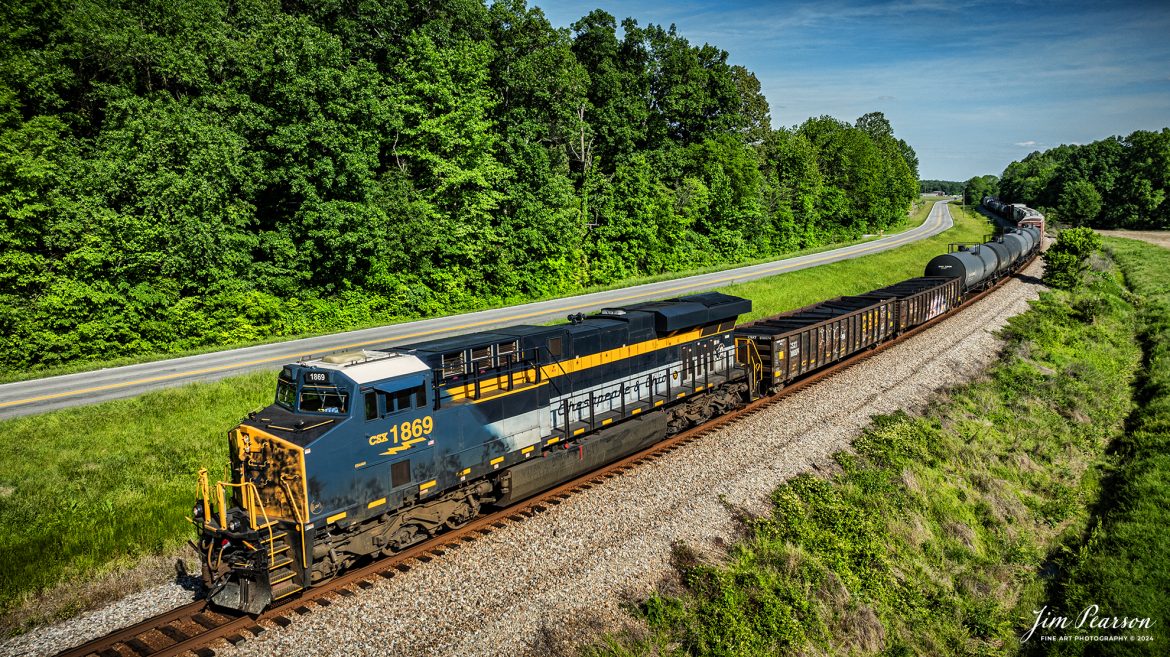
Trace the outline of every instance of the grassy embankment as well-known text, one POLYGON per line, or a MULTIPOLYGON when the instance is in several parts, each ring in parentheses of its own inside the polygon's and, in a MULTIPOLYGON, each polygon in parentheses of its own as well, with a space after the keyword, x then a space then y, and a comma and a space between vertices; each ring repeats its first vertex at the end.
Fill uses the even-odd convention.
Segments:
MULTIPOLYGON (((1153 643, 1093 644, 1086 650, 1131 650, 1133 654, 1163 654, 1167 647, 1167 513, 1164 502, 1170 489, 1170 458, 1165 447, 1170 410, 1170 315, 1165 304, 1170 288, 1170 252, 1111 245, 1128 282, 1144 301, 1125 289, 1119 274, 1092 275, 1093 282, 1080 291, 1046 293, 1030 311, 1010 321, 1004 358, 984 378, 946 394, 920 418, 901 414, 880 418, 855 442, 855 452, 837 454, 840 473, 825 477, 801 475, 775 491, 772 515, 749 521, 722 563, 698 563, 684 547, 676 552, 680 584, 665 588, 638 608, 649 628, 644 634, 607 638, 586 652, 617 655, 1008 654, 1051 648, 1019 640, 1042 606, 1073 617, 1088 604, 1101 604, 1101 615, 1154 617, 1155 629, 1132 632, 1156 637, 1153 643)), ((1086 644, 1060 647, 1079 654, 1086 644)), ((1127 634, 1124 630, 1097 631, 1096 635, 1127 634)))
MULTIPOLYGON (((272 374, 253 374, 209 384, 195 384, 111 402, 0 422, 10 448, 0 453, 0 612, 7 616, 1 630, 47 617, 63 616, 118 592, 118 574, 147 555, 172 554, 193 534, 184 519, 194 496, 194 474, 200 466, 219 467, 225 460, 225 432, 247 412, 269 402, 273 388, 272 374), (52 601, 37 599, 36 592, 64 582, 79 582, 97 574, 112 584, 52 601)), ((829 297, 863 291, 919 274, 928 258, 945 251, 947 242, 976 240, 988 230, 982 219, 953 209, 957 226, 948 232, 891 251, 726 288, 728 293, 744 295, 756 301, 753 316, 775 313, 829 297)))
MULTIPOLYGON (((21 370, 9 370, 0 372, 0 383, 28 380, 122 366, 214 352, 229 349, 288 341, 322 335, 317 333, 275 337, 270 339, 212 346, 172 353, 159 353, 95 361, 83 361, 70 364, 21 370)), ((763 263, 779 259, 796 257, 818 253, 873 241, 880 237, 872 235, 855 241, 829 244, 805 249, 775 257, 726 264, 717 266, 621 280, 605 286, 595 286, 579 290, 573 294, 585 294, 675 279, 763 263)), ((925 221, 937 198, 924 196, 915 201, 906 220, 886 232, 885 236, 895 235, 919 226, 925 221)), ((423 317, 394 316, 381 318, 374 322, 357 322, 340 330, 357 330, 418 320, 423 317)), ((547 300, 561 295, 548 295, 541 297, 512 299, 503 305, 508 306, 547 300)), ((473 312, 498 307, 486 304, 478 307, 458 309, 460 313, 473 312)))
MULTIPOLYGON (((1150 617, 1154 624, 1150 632, 1161 640, 1154 644, 1109 644, 1109 654, 1128 655, 1165 654, 1170 646, 1170 610, 1165 603, 1170 587, 1170 479, 1170 250, 1127 239, 1107 239, 1104 243, 1124 275, 1128 287, 1139 297, 1139 338, 1144 350, 1144 366, 1135 391, 1136 409, 1127 422, 1127 431, 1112 447, 1104 481, 1104 495, 1096 505, 1090 530, 1084 542, 1058 559, 1058 576, 1050 583, 1049 606, 1071 617, 1094 604, 1100 607, 1102 615, 1150 617)), ((1098 654, 1102 647, 1088 642, 1060 643, 1050 654, 1065 655, 1098 654)))

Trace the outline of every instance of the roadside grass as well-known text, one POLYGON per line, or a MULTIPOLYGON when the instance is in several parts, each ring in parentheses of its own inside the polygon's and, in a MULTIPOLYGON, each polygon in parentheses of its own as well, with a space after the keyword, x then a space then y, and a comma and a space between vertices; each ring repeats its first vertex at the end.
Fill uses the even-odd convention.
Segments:
MULTIPOLYGON (((0 429, 12 447, 0 453, 0 616, 0 632, 13 633, 39 623, 66 617, 102 601, 102 596, 89 593, 72 598, 64 607, 45 604, 49 589, 127 570, 148 555, 173 554, 194 534, 184 519, 194 498, 195 474, 200 467, 219 468, 226 462, 226 432, 249 411, 271 402, 275 377, 270 373, 258 373, 152 392, 138 397, 0 421, 0 429)), ((756 299, 755 316, 774 313, 830 297, 863 291, 920 274, 928 259, 946 250, 947 242, 976 239, 987 231, 985 220, 952 208, 957 227, 932 238, 854 260, 784 274, 722 290, 756 299)))
MULTIPOLYGON (((835 455, 839 473, 796 476, 773 493, 771 514, 744 520, 744 537, 718 562, 703 562, 686 546, 676 548, 677 581, 666 585, 634 609, 646 624, 644 631, 599 637, 585 655, 800 655, 823 654, 942 655, 1011 655, 1027 647, 1020 640, 1047 596, 1041 574, 1058 555, 1075 548, 1089 525, 1091 504, 1098 499, 1108 443, 1123 434, 1133 403, 1130 389, 1142 364, 1137 315, 1117 273, 1106 273, 1078 292, 1045 292, 1029 311, 1009 321, 1003 358, 985 376, 942 395, 921 417, 901 413, 877 418, 850 451, 835 455)), ((1127 571, 1122 563, 1111 563, 1114 577, 1127 571)))
POLYGON ((949 230, 927 239, 905 245, 893 250, 792 272, 769 278, 726 286, 719 291, 751 299, 753 303, 753 311, 740 321, 753 320, 812 304, 832 297, 862 293, 923 274, 926 263, 935 256, 946 252, 948 243, 978 241, 990 232, 990 225, 984 217, 951 204, 951 212, 955 225, 949 230))
MULTIPOLYGON (((1050 582, 1048 603, 1056 614, 1075 618, 1095 604, 1101 617, 1149 618, 1153 624, 1149 630, 1109 631, 1077 629, 1069 633, 1083 634, 1123 633, 1155 636, 1156 642, 1109 645, 1109 654, 1126 655, 1165 654, 1170 644, 1170 610, 1165 603, 1170 587, 1170 513, 1170 371, 1170 250, 1129 239, 1106 238, 1105 246, 1125 276, 1127 284, 1138 297, 1140 338, 1145 352, 1145 364, 1136 389, 1137 407, 1129 419, 1126 432, 1111 448, 1110 460, 1104 471, 1104 495, 1095 507, 1090 530, 1082 542, 1057 560, 1056 576, 1050 582)), ((1068 656, 1100 653, 1101 647, 1085 641, 1057 643, 1047 654, 1068 656)))
MULTIPOLYGON (((921 195, 913 201, 907 220, 903 223, 893 227, 895 229, 890 233, 900 232, 921 225, 927 217, 930 210, 936 201, 944 200, 944 197, 939 197, 931 195, 921 195)), ((957 203, 952 203, 953 208, 957 203)))
MULTIPOLYGON (((63 365, 16 370, 10 369, 0 372, 0 384, 111 368, 247 347, 321 336, 344 331, 353 331, 432 318, 437 316, 385 316, 372 321, 354 323, 346 327, 324 332, 277 336, 262 340, 210 346, 176 352, 156 353, 101 360, 84 361, 63 365)), ((621 280, 608 285, 591 286, 567 293, 574 296, 683 278, 790 258, 819 253, 878 240, 880 236, 872 235, 858 240, 828 244, 765 258, 662 274, 621 280)), ((909 218, 885 233, 886 238, 913 229, 924 223, 936 199, 925 198, 915 202, 909 218)), ((565 291, 536 297, 513 298, 500 303, 487 303, 473 307, 453 309, 450 314, 461 314, 548 300, 565 296, 565 291)))
MULTIPOLYGON (((0 612, 0 629, 10 634, 13 608, 33 600, 36 592, 64 581, 80 582, 129 567, 145 556, 172 553, 195 534, 184 518, 194 498, 195 474, 200 467, 226 462, 226 433, 246 412, 268 403, 273 393, 272 375, 265 373, 162 390, 133 398, 3 421, 6 446, 0 453, 0 612)), ((88 601, 80 599, 53 610, 52 616, 63 617, 77 613, 88 601)), ((24 621, 47 620, 28 613, 20 615, 24 621)))

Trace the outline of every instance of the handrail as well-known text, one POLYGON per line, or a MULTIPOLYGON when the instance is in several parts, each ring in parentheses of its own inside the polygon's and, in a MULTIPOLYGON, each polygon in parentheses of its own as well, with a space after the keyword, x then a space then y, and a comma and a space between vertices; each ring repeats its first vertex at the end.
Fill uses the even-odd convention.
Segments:
MULTIPOLYGON (((267 550, 270 564, 275 561, 275 540, 273 526, 277 523, 268 516, 264 501, 257 486, 252 482, 237 483, 217 481, 215 499, 217 506, 215 510, 221 530, 227 530, 227 507, 225 494, 226 488, 240 488, 243 492, 241 503, 248 516, 249 528, 253 530, 264 529, 268 532, 267 550), (258 524, 257 509, 263 520, 263 525, 258 524)), ((211 497, 209 475, 206 469, 200 469, 197 476, 198 499, 202 500, 204 507, 203 523, 210 517, 213 510, 210 505, 211 497)), ((305 518, 297 504, 287 478, 282 477, 281 482, 294 516, 301 527, 305 524, 305 518)), ((210 565, 214 544, 209 543, 207 559, 210 565)), ((304 552, 304 531, 299 529, 302 541, 302 552, 304 552)), ((225 547, 221 545, 220 558, 225 547)))
POLYGON ((281 474, 281 484, 284 490, 295 518, 297 519, 298 523, 303 524, 305 520, 298 507, 296 501, 289 484, 289 477, 285 474, 281 474))
POLYGON ((762 358, 759 353, 757 344, 753 339, 746 337, 736 337, 735 341, 737 361, 749 369, 751 376, 751 388, 748 392, 754 400, 758 391, 759 384, 763 378, 763 369, 762 358), (744 345, 744 359, 739 358, 740 353, 739 349, 740 345, 744 345))
POLYGON ((197 499, 201 500, 203 505, 203 512, 202 517, 207 518, 211 512, 210 501, 210 495, 209 474, 206 468, 202 468, 198 471, 197 478, 197 499))
POLYGON ((256 507, 258 506, 266 524, 271 522, 267 516, 263 501, 255 484, 248 481, 237 483, 219 481, 217 486, 221 500, 223 496, 223 489, 228 488, 239 488, 245 491, 245 495, 242 501, 244 509, 248 514, 249 518, 249 527, 254 530, 262 528, 256 523, 256 507))
MULTIPOLYGON (((561 360, 555 359, 546 345, 538 345, 534 348, 537 353, 537 359, 534 361, 527 361, 533 363, 538 373, 542 373, 543 366, 539 361, 539 354, 542 349, 548 353, 549 366, 555 364, 561 373, 561 377, 565 378, 569 384, 568 394, 555 382, 554 377, 549 377, 549 383, 556 389, 557 395, 561 395, 565 394, 572 395, 572 380, 564 369, 561 360)), ((541 375, 538 374, 538 381, 541 375)))
MULTIPOLYGON (((307 518, 301 514, 299 507, 297 506, 295 497, 292 492, 289 482, 289 478, 282 474, 281 483, 283 487, 298 524, 297 530, 301 538, 301 550, 303 566, 307 568, 309 564, 308 561, 309 556, 305 544, 305 534, 304 525, 306 524, 307 518)), ((270 559, 275 560, 275 554, 273 553, 274 543, 270 541, 269 545, 270 555, 270 559)))
POLYGON ((240 488, 245 491, 242 502, 244 509, 248 515, 249 526, 251 530, 267 529, 269 537, 269 550, 272 551, 273 537, 272 527, 274 523, 268 516, 263 501, 255 484, 251 482, 244 482, 236 483, 217 481, 217 496, 220 504, 219 511, 221 522, 221 527, 226 528, 226 508, 224 494, 225 488, 240 488), (264 519, 263 527, 257 526, 256 509, 257 504, 264 519))

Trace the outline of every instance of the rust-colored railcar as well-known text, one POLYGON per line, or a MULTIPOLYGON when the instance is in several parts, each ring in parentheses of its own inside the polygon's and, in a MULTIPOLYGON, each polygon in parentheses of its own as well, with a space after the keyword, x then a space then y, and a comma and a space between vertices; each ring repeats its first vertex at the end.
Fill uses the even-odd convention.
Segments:
POLYGON ((900 333, 920 325, 948 311, 961 303, 963 296, 958 278, 926 277, 918 277, 867 293, 866 297, 898 300, 897 319, 897 332, 900 333))
POLYGON ((736 334, 743 348, 757 351, 762 365, 762 381, 764 389, 776 387, 804 374, 831 364, 885 340, 896 331, 896 299, 882 299, 870 297, 842 297, 787 313, 756 321, 738 328, 736 334), (752 345, 742 344, 748 339, 752 345))
POLYGON ((837 362, 876 345, 947 312, 961 302, 962 294, 958 278, 920 277, 856 296, 842 297, 746 324, 735 330, 740 362, 759 361, 755 373, 761 390, 776 389, 805 374, 837 362))

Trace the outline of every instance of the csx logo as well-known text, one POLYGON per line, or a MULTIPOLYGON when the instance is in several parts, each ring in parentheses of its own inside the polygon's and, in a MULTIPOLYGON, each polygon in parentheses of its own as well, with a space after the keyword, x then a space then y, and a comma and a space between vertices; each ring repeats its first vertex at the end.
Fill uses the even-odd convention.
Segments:
POLYGON ((434 428, 434 421, 431 415, 411 421, 406 421, 391 427, 389 431, 369 436, 369 445, 376 445, 387 442, 392 441, 396 444, 404 444, 408 447, 424 439, 431 434, 434 428))

